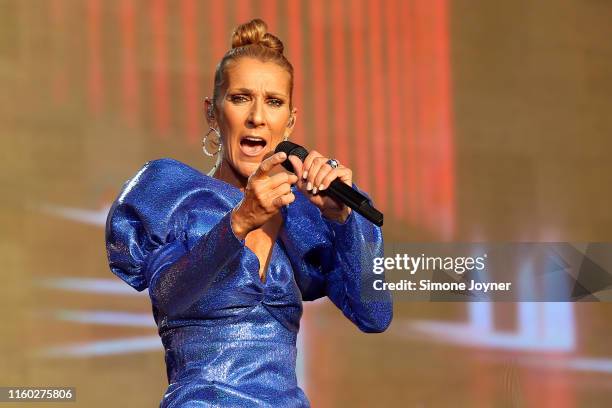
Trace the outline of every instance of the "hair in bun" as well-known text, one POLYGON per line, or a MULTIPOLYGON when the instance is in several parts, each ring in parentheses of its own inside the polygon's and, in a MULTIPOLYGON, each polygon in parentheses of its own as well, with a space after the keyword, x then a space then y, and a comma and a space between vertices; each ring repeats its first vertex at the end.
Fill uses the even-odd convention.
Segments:
POLYGON ((233 30, 231 38, 231 44, 232 48, 226 53, 217 66, 215 74, 213 96, 213 101, 216 103, 221 92, 226 82, 226 70, 233 62, 246 57, 256 59, 263 62, 272 62, 277 64, 286 70, 290 75, 290 106, 293 87, 293 67, 283 54, 284 48, 282 41, 272 34, 267 32, 267 25, 262 19, 254 19, 238 26, 233 30))
POLYGON ((246 23, 240 25, 233 30, 231 42, 232 49, 253 44, 259 44, 268 48, 270 48, 283 55, 284 47, 282 41, 272 34, 267 32, 267 25, 262 19, 254 19, 246 23))

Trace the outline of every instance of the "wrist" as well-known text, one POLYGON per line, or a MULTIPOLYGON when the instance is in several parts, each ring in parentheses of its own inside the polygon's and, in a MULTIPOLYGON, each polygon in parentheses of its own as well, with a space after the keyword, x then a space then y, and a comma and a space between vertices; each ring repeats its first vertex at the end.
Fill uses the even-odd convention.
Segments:
POLYGON ((345 223, 352 211, 350 207, 345 206, 341 209, 332 211, 333 210, 329 210, 322 212, 323 217, 329 220, 334 221, 341 224, 345 223))
POLYGON ((241 215, 239 211, 239 207, 237 207, 232 210, 231 219, 231 226, 234 233, 237 238, 241 240, 245 239, 247 234, 251 231, 251 229, 245 219, 241 215))

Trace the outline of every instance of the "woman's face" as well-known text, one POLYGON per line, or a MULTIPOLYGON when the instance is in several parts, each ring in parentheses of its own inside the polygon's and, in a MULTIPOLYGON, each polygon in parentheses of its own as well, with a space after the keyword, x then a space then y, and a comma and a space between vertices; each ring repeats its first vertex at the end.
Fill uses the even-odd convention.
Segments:
POLYGON ((226 88, 221 92, 216 105, 215 116, 222 138, 224 153, 224 160, 241 176, 248 177, 256 170, 266 153, 274 150, 279 143, 292 132, 295 121, 295 112, 291 112, 289 104, 290 74, 280 66, 272 62, 263 62, 250 58, 241 58, 229 66, 226 72, 226 88))

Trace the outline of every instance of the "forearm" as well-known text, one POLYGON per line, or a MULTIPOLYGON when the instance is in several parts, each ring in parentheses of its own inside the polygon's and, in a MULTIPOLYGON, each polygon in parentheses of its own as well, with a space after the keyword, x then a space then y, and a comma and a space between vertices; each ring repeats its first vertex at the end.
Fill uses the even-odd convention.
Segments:
POLYGON ((382 332, 388 327, 392 319, 393 309, 391 294, 387 291, 375 291, 372 285, 374 279, 385 279, 380 275, 374 276, 372 269, 373 258, 383 256, 383 244, 380 229, 353 212, 342 224, 328 221, 328 224, 334 233, 334 250, 332 270, 328 279, 328 295, 347 317, 357 325, 363 332, 382 332))

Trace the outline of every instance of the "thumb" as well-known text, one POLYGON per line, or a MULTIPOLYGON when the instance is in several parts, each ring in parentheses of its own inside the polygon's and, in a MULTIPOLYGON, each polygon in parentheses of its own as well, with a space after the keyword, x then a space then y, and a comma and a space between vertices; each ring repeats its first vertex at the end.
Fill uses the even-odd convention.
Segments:
POLYGON ((302 161, 296 156, 294 155, 289 155, 288 159, 291 163, 293 167, 294 171, 293 171, 297 176, 300 181, 302 177, 303 165, 302 161))

